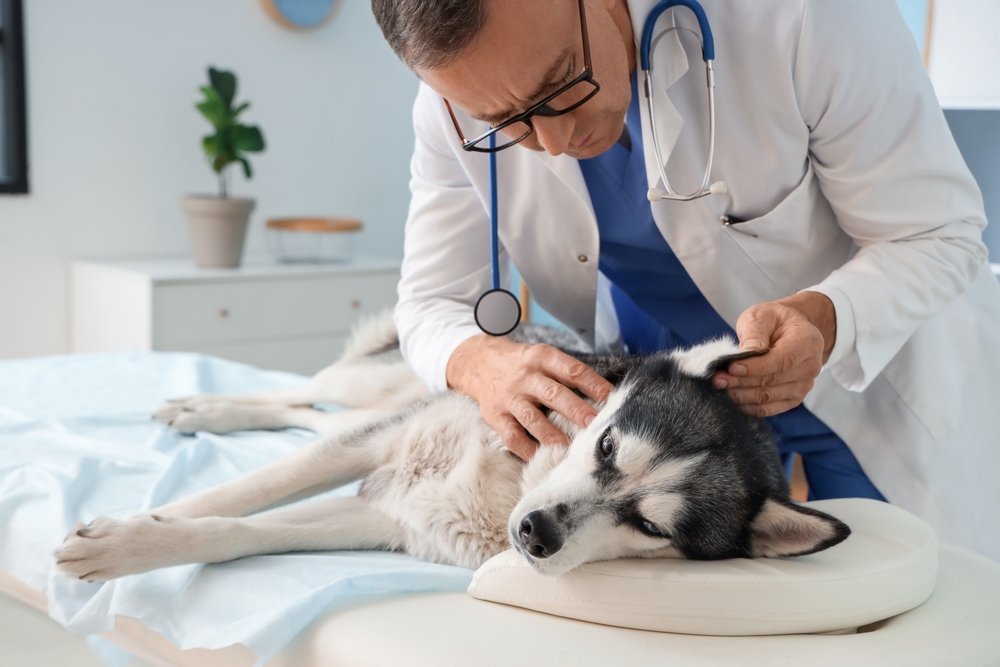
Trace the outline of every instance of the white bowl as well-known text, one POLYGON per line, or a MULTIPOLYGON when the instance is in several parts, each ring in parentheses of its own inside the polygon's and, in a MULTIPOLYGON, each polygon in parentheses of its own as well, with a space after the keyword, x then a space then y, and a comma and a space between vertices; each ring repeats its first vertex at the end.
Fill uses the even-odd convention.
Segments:
POLYGON ((351 261, 354 256, 356 239, 362 228, 361 221, 344 218, 281 218, 268 220, 266 224, 267 243, 272 254, 276 260, 286 263, 330 263, 351 261))

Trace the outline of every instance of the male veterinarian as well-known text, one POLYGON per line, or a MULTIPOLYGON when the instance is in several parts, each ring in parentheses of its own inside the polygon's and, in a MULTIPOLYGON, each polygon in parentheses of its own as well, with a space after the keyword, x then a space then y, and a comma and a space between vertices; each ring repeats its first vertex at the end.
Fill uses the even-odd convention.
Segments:
POLYGON ((724 181, 729 191, 686 201, 647 199, 649 188, 664 188, 651 137, 657 134, 670 185, 680 194, 698 190, 708 157, 709 117, 698 20, 686 6, 666 11, 655 24, 651 65, 656 106, 652 121, 646 107, 639 53, 642 28, 655 3, 645 0, 372 0, 376 17, 395 52, 423 79, 413 112, 416 137, 403 266, 396 317, 405 356, 432 389, 452 388, 474 398, 512 452, 527 458, 537 445, 566 442, 538 409, 546 405, 584 426, 596 413, 571 390, 602 400, 610 387, 591 370, 552 348, 526 346, 479 332, 472 307, 491 282, 489 154, 463 149, 463 144, 519 114, 536 112, 498 132, 495 145, 512 144, 497 153, 501 257, 516 264, 539 304, 599 350, 651 351, 735 333, 744 349, 771 348, 766 355, 734 364, 712 380, 749 414, 769 417, 784 454, 802 453, 813 498, 856 496, 888 499, 926 519, 948 540, 1000 557, 1000 287, 989 268, 980 234, 986 223, 980 194, 950 135, 911 35, 892 0, 701 0, 715 39, 716 150, 710 181, 724 181), (592 83, 572 86, 541 109, 532 106, 581 77, 589 59, 592 83))

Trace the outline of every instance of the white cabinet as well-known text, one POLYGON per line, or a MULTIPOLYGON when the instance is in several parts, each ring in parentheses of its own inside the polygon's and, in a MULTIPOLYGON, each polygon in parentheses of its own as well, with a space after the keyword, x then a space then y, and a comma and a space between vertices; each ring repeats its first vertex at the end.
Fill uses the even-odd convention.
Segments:
POLYGON ((73 352, 126 351, 190 351, 206 353, 269 368, 311 374, 332 363, 342 351, 352 324, 361 316, 376 314, 395 305, 400 262, 388 259, 361 256, 351 263, 314 265, 279 264, 268 261, 249 261, 237 269, 198 269, 187 259, 162 259, 138 261, 74 261, 71 268, 72 346, 73 352))

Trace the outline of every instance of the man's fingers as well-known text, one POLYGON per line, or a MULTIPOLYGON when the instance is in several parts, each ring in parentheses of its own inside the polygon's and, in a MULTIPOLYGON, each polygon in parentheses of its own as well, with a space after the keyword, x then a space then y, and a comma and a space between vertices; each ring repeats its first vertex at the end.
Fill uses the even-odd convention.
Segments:
POLYGON ((732 389, 746 387, 770 387, 801 380, 810 376, 807 368, 799 367, 788 372, 759 375, 748 374, 743 376, 736 376, 720 371, 713 376, 713 385, 718 389, 732 389))
POLYGON ((523 460, 527 461, 531 459, 538 448, 538 444, 530 439, 518 421, 510 414, 491 425, 500 435, 507 449, 523 460))
POLYGON ((758 387, 740 388, 729 390, 728 394, 733 401, 739 405, 767 405, 787 401, 794 401, 801 402, 811 389, 814 383, 810 380, 780 384, 772 387, 758 387))
POLYGON ((538 401, 564 416, 583 428, 587 426, 589 420, 596 416, 597 410, 564 385, 553 379, 543 376, 538 376, 534 390, 533 395, 538 401))
POLYGON ((523 400, 517 400, 510 405, 511 413, 524 428, 540 443, 546 445, 568 445, 568 437, 551 423, 542 413, 537 406, 523 400))
POLYGON ((750 416, 758 418, 762 418, 774 416, 788 411, 800 405, 801 401, 788 400, 769 404, 765 406, 757 405, 743 405, 739 406, 741 411, 750 416))
POLYGON ((604 402, 613 389, 613 385, 586 364, 550 346, 539 346, 539 359, 545 372, 551 377, 566 386, 577 389, 593 400, 599 402, 604 402))
POLYGON ((732 376, 743 378, 770 376, 780 376, 794 371, 808 362, 812 362, 808 370, 816 375, 821 371, 823 345, 822 336, 816 328, 809 325, 786 328, 773 343, 771 349, 764 355, 745 359, 731 363, 727 369, 732 376))

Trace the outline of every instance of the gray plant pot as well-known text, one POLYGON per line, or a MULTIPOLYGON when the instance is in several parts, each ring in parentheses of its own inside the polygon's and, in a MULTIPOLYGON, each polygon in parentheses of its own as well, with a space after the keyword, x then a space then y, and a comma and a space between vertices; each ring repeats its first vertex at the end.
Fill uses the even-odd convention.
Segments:
POLYGON ((182 199, 182 206, 187 216, 194 259, 198 267, 236 267, 240 264, 249 216, 255 204, 254 199, 244 198, 224 198, 204 196, 190 196, 182 199))

